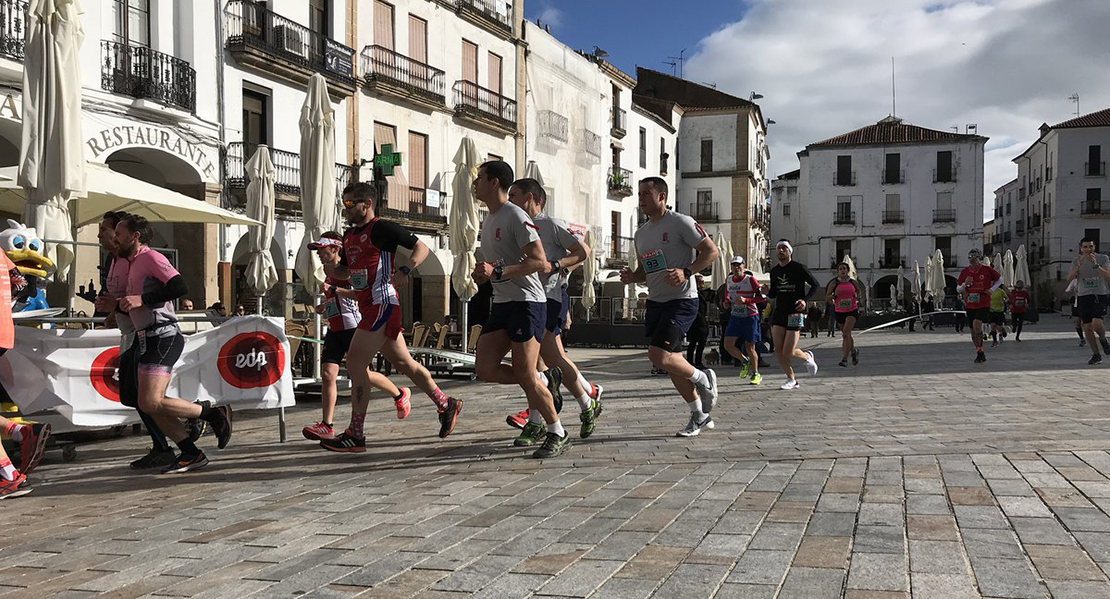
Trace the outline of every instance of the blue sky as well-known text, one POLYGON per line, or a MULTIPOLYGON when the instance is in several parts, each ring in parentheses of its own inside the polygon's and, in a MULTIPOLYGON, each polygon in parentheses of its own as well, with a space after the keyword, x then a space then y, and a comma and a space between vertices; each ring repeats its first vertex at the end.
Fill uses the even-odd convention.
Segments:
POLYGON ((671 66, 663 63, 671 56, 678 56, 683 47, 690 58, 700 41, 725 23, 739 21, 743 15, 743 3, 739 0, 683 0, 680 15, 670 0, 529 0, 525 5, 525 17, 534 23, 537 18, 551 27, 551 33, 571 48, 591 51, 596 44, 609 53, 608 61, 634 76, 636 65, 671 73, 671 66))

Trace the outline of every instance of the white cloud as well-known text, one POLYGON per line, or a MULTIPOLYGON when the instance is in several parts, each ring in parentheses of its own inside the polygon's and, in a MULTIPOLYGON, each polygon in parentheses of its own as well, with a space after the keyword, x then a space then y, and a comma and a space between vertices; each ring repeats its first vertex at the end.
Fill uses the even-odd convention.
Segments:
POLYGON ((749 0, 750 9, 740 22, 728 24, 702 40, 697 53, 688 60, 685 73, 691 80, 713 82, 721 89, 746 99, 753 89, 766 97, 759 101, 765 117, 776 120, 768 135, 773 157, 768 169, 777 175, 797 168, 796 153, 811 143, 873 123, 891 113, 891 55, 897 60, 897 115, 915 125, 942 130, 975 122, 981 135, 989 136, 985 160, 986 207, 993 203, 993 190, 1017 175, 1012 159, 1036 139, 1041 122, 1053 124, 1075 116, 1068 95, 1079 92, 1083 114, 1110 107, 1110 47, 1105 40, 1110 27, 1110 12, 1106 0, 988 0, 970 1, 902 0, 749 0))
POLYGON ((553 28, 557 28, 562 25, 563 14, 561 10, 547 3, 541 3, 542 8, 538 14, 537 17, 540 22, 553 28))

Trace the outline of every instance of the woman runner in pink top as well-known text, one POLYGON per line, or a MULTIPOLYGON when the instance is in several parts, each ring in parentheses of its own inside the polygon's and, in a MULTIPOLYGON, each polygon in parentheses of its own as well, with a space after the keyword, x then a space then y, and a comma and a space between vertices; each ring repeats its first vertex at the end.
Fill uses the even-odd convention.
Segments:
POLYGON ((854 345, 854 340, 851 333, 859 316, 858 305, 858 300, 862 295, 862 290, 858 281, 851 278, 848 264, 842 261, 837 267, 838 276, 827 285, 826 296, 826 301, 833 304, 836 321, 842 333, 842 360, 837 364, 841 367, 847 367, 849 355, 854 365, 858 364, 858 351, 854 345))

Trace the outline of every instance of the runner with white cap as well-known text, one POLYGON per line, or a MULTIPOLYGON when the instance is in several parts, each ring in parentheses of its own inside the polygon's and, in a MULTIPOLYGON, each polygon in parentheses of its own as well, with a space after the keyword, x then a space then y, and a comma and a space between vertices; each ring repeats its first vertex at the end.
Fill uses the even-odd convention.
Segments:
POLYGON ((812 352, 797 348, 800 332, 804 327, 807 302, 819 288, 819 284, 805 266, 792 259, 793 248, 788 240, 780 239, 776 246, 776 252, 779 263, 771 269, 769 297, 775 301, 771 319, 772 325, 772 333, 776 356, 787 377, 787 381, 779 388, 783 390, 791 390, 799 387, 791 362, 792 358, 805 359, 808 372, 812 376, 817 374, 818 368, 812 352))

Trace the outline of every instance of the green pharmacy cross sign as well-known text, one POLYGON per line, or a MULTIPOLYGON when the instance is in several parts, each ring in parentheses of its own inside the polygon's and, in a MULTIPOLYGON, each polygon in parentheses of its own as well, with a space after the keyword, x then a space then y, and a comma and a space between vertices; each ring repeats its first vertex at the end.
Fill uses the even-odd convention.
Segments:
POLYGON ((392 176, 394 168, 402 165, 401 154, 393 151, 393 144, 383 144, 380 153, 375 154, 373 158, 373 163, 376 169, 384 176, 392 176))

